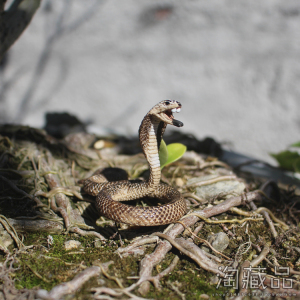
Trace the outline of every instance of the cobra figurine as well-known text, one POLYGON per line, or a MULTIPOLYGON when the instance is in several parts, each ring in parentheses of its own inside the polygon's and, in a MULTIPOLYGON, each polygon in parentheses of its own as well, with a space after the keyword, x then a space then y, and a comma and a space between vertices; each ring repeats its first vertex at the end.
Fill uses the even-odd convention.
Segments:
POLYGON ((95 205, 100 214, 119 223, 123 223, 140 226, 151 226, 169 224, 176 221, 186 214, 187 209, 185 201, 181 193, 172 187, 164 183, 160 183, 161 175, 159 156, 159 149, 162 137, 168 124, 178 127, 182 127, 183 123, 174 118, 173 113, 179 112, 182 106, 180 102, 173 100, 164 100, 155 105, 144 117, 139 128, 139 138, 142 149, 150 168, 149 180, 139 182, 127 180, 113 181, 103 181, 103 177, 97 174, 90 177, 83 181, 83 189, 89 194, 96 196, 96 200, 95 205), (120 202, 121 201, 137 200, 144 197, 156 198, 165 204, 156 206, 142 207, 127 205, 120 202))

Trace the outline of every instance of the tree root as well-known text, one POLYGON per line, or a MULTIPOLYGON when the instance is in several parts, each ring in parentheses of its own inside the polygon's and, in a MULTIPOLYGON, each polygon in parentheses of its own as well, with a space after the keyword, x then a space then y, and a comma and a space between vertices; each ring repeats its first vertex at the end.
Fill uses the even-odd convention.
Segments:
POLYGON ((266 257, 270 250, 270 247, 267 245, 265 245, 263 249, 259 255, 254 259, 250 262, 251 266, 255 267, 259 265, 266 257))
POLYGON ((203 215, 198 214, 191 212, 193 213, 190 213, 186 216, 193 215, 197 216, 204 221, 209 224, 215 224, 232 223, 237 223, 241 224, 248 221, 261 221, 265 219, 261 218, 254 218, 254 216, 247 218, 242 219, 238 219, 220 220, 211 220, 202 216, 203 215))
POLYGON ((19 290, 15 288, 15 283, 11 276, 15 271, 16 270, 13 266, 13 265, 16 261, 15 256, 16 254, 12 256, 8 255, 8 256, 5 261, 1 264, 0 265, 0 282, 1 280, 0 289, 0 299, 4 299, 33 300, 36 292, 35 290, 21 289, 19 290))
POLYGON ((41 289, 37 291, 37 296, 42 299, 49 300, 53 300, 60 299, 65 295, 74 293, 82 287, 84 283, 88 281, 89 279, 93 277, 98 276, 101 274, 101 268, 97 266, 93 266, 93 267, 88 268, 83 271, 77 275, 76 275, 74 279, 68 282, 66 282, 54 287, 51 291, 47 292, 47 291, 41 289))
POLYGON ((17 219, 13 219, 9 218, 8 221, 12 224, 10 225, 14 226, 17 232, 34 232, 38 231, 47 232, 50 234, 59 234, 63 232, 64 228, 63 224, 60 223, 56 221, 46 220, 31 220, 27 218, 17 219))
POLYGON ((222 181, 235 180, 241 180, 235 175, 226 175, 224 176, 219 176, 215 178, 210 179, 195 183, 187 184, 186 187, 196 187, 208 185, 222 181))
MULTIPOLYGON (((55 212, 59 212, 63 218, 67 229, 69 231, 77 233, 83 236, 89 235, 93 235, 101 240, 106 240, 104 236, 99 233, 95 231, 86 231, 78 227, 77 224, 81 226, 89 229, 93 228, 85 224, 84 220, 78 211, 72 209, 70 201, 66 195, 75 195, 78 199, 83 199, 76 187, 69 188, 63 187, 58 176, 52 172, 50 166, 44 157, 40 157, 40 168, 44 171, 44 175, 47 182, 51 190, 50 192, 44 193, 38 190, 37 194, 50 197, 50 205, 51 209, 55 212)), ((51 153, 47 152, 48 159, 49 161, 53 160, 51 153)))
POLYGON ((139 247, 147 244, 158 243, 159 239, 157 236, 146 236, 148 237, 139 238, 126 247, 122 248, 119 248, 114 252, 117 253, 122 257, 123 256, 131 255, 129 254, 135 253, 135 249, 139 247))
MULTIPOLYGON (((262 211, 262 215, 263 215, 270 228, 272 234, 275 239, 278 235, 278 234, 270 217, 267 211, 262 211)), ((252 211, 257 211, 258 208, 257 207, 254 203, 254 202, 251 201, 249 204, 250 204, 250 207, 254 210, 252 211)))
POLYGON ((167 240, 175 247, 181 252, 192 259, 202 268, 208 271, 215 273, 219 273, 221 277, 224 277, 224 273, 219 270, 219 265, 216 264, 205 255, 203 250, 202 250, 192 242, 188 240, 181 238, 174 239, 169 236, 165 234, 159 233, 155 233, 152 235, 156 235, 167 240))
MULTIPOLYGON (((0 222, 4 228, 10 235, 15 242, 19 250, 20 249, 24 247, 24 245, 21 240, 20 240, 16 231, 14 227, 5 216, 1 215, 0 216, 0 222)), ((9 250, 3 246, 3 249, 0 250, 3 250, 7 255, 9 252, 9 250)))
POLYGON ((191 233, 194 238, 196 238, 207 245, 211 250, 227 259, 228 260, 230 260, 230 258, 218 251, 206 240, 200 238, 196 235, 194 235, 194 234, 183 222, 179 221, 176 222, 180 224, 181 224, 191 233))
MULTIPOLYGON (((132 285, 133 288, 139 287, 138 291, 143 295, 147 294, 149 290, 149 278, 152 278, 152 271, 155 265, 156 265, 162 261, 167 253, 172 249, 172 245, 176 245, 176 248, 180 248, 181 251, 196 261, 201 267, 202 265, 209 270, 211 262, 213 266, 212 270, 216 271, 217 265, 205 255, 204 261, 209 263, 202 264, 204 263, 198 259, 200 258, 184 248, 178 243, 178 239, 173 239, 178 235, 184 231, 185 227, 179 223, 174 225, 170 225, 164 232, 166 234, 158 233, 155 234, 168 240, 166 241, 160 241, 153 253, 145 256, 140 263, 140 278, 136 284, 132 285)), ((232 207, 241 205, 244 202, 248 203, 255 199, 260 200, 262 196, 257 192, 249 192, 242 196, 231 197, 217 205, 200 210, 195 211, 197 215, 207 218, 220 214, 227 211, 232 207)), ((187 227, 194 225, 199 219, 194 213, 189 215, 188 215, 182 219, 182 223, 187 227)), ((126 249, 132 251, 134 248, 132 247, 126 249)), ((195 245, 199 250, 199 248, 195 245)), ((199 254, 199 252, 195 251, 199 254)), ((218 270, 219 274, 220 270, 218 270)))
MULTIPOLYGON (((147 247, 155 247, 152 253, 144 256, 140 263, 139 277, 127 277, 127 279, 138 279, 135 283, 125 288, 122 279, 108 274, 103 263, 89 268, 80 263, 80 273, 72 280, 54 287, 51 291, 38 290, 36 296, 43 299, 58 299, 67 294, 73 294, 85 284, 90 278, 102 275, 116 283, 118 288, 97 287, 92 289, 94 293, 94 299, 104 299, 127 298, 136 300, 145 299, 131 294, 136 288, 143 295, 148 293, 151 282, 156 289, 160 289, 162 279, 174 270, 178 264, 180 256, 175 256, 169 265, 161 272, 153 276, 153 268, 164 260, 167 254, 173 247, 182 254, 194 261, 200 268, 224 278, 227 273, 220 267, 225 265, 237 268, 242 262, 242 268, 259 266, 264 259, 271 269, 280 266, 276 258, 271 245, 262 240, 257 242, 259 246, 251 243, 249 229, 256 226, 250 221, 259 221, 266 220, 273 237, 276 238, 275 245, 283 239, 289 239, 288 232, 281 232, 295 227, 289 226, 274 216, 272 212, 264 207, 257 208, 253 201, 258 200, 271 199, 261 191, 250 192, 240 196, 232 197, 215 205, 210 205, 202 210, 203 204, 209 201, 206 199, 202 199, 193 193, 187 193, 184 184, 185 179, 209 173, 198 169, 215 166, 224 166, 221 162, 206 162, 202 160, 197 165, 187 166, 173 165, 172 179, 164 179, 171 183, 177 183, 182 188, 183 194, 192 207, 198 207, 194 211, 188 214, 175 224, 169 225, 163 233, 159 232, 133 240, 131 244, 124 248, 119 248, 116 252, 121 258, 127 255, 142 254, 147 247), (219 224, 223 230, 240 244, 236 252, 227 256, 213 248, 209 242, 197 236, 206 223, 211 224, 219 224), (244 217, 239 218, 217 220, 213 217, 228 211, 244 217), (204 251, 195 243, 197 239, 208 245, 215 253, 211 254, 204 251), (177 180, 181 169, 191 170, 190 174, 185 174, 181 183, 177 180), (252 211, 248 212, 236 207, 248 203, 252 211), (244 224, 240 226, 233 225, 226 227, 225 223, 244 224), (245 234, 249 237, 249 241, 244 242, 245 234), (245 229, 241 236, 235 232, 236 228, 239 233, 245 229), (254 249, 259 253, 256 258, 254 249), (274 260, 268 253, 274 254, 274 260), (281 234, 278 238, 277 230, 281 234), (247 257, 248 261, 241 261, 247 257), (182 237, 178 236, 183 233, 182 237), (240 229, 245 225, 244 229, 240 229)), ((83 198, 78 187, 76 187, 74 177, 78 176, 74 161, 70 171, 70 166, 65 164, 66 168, 61 168, 49 151, 35 146, 27 156, 19 163, 19 168, 27 162, 32 164, 32 171, 17 171, 18 175, 22 176, 25 183, 31 176, 30 186, 34 185, 34 191, 28 194, 19 188, 11 181, 0 175, 0 180, 4 181, 13 192, 34 201, 39 209, 34 217, 28 217, 21 220, 7 220, 19 231, 42 230, 51 233, 73 232, 83 236, 92 235, 103 241, 105 238, 95 230, 95 226, 88 226, 80 215, 87 211, 87 206, 83 207, 81 211, 73 206, 70 197, 83 198), (37 196, 48 199, 50 208, 44 204, 37 196), (46 179, 47 185, 43 184, 46 179), (30 177, 26 176, 30 173, 30 177)), ((222 176, 187 186, 192 187, 207 185, 226 180, 240 180, 237 176, 232 174, 222 176)), ((177 285, 167 281, 167 285, 185 300, 185 295, 181 293, 177 285)), ((47 277, 31 268, 34 275, 48 283, 47 277)), ((12 235, 17 233, 5 223, 4 228, 12 235)), ((242 277, 240 277, 240 292, 248 292, 247 288, 242 287, 242 277)), ((299 272, 289 267, 290 274, 299 275, 299 272)), ((205 226, 205 231, 217 228, 219 226, 205 226)), ((269 274, 266 278, 266 282, 272 282, 269 274)), ((213 200, 219 199, 223 196, 218 194, 213 200)), ((287 244, 288 251, 295 251, 287 244)), ((106 227, 106 235, 112 229, 106 227)), ((11 175, 13 170, 4 169, 11 175)), ((110 222, 102 218, 102 223, 110 222)), ((291 207, 287 206, 290 210, 290 217, 292 214, 291 207)), ((270 283, 267 289, 272 291, 270 283)), ((297 212, 298 207, 295 207, 293 212, 297 212)), ((218 174, 229 174, 223 171, 218 174)), ((46 251, 50 250, 45 247, 41 246, 46 251)), ((110 165, 116 165, 113 160, 110 165)), ((91 219, 96 217, 91 214, 91 219)), ((20 248, 24 244, 19 243, 20 248)), ((9 252, 5 253, 10 257, 9 252)), ((0 275, 2 270, 0 265, 0 275)))

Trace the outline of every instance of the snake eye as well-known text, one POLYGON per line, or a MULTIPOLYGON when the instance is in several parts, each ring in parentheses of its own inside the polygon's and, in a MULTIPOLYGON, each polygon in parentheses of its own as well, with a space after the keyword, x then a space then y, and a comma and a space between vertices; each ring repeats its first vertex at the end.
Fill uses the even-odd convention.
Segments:
POLYGON ((169 105, 171 102, 172 101, 166 100, 165 103, 167 105, 169 105))

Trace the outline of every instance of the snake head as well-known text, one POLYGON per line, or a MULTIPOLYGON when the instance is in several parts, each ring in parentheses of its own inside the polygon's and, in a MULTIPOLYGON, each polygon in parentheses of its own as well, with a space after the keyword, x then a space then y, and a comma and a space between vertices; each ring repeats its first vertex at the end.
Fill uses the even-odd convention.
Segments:
POLYGON ((174 120, 173 113, 179 113, 181 109, 181 105, 182 106, 180 102, 175 100, 163 100, 156 105, 149 111, 149 115, 153 115, 161 121, 167 124, 173 125, 177 127, 182 127, 183 125, 184 124, 180 121, 175 119, 174 120))

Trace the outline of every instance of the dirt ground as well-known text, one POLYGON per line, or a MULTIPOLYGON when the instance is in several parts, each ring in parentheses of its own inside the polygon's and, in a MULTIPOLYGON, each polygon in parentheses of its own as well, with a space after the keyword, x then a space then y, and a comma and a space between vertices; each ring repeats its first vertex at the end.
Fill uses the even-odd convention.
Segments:
MULTIPOLYGON (((81 191, 78 180, 90 176, 97 168, 109 168, 118 166, 128 172, 130 179, 146 179, 148 166, 143 154, 127 155, 122 154, 122 147, 131 141, 96 137, 89 134, 78 133, 58 140, 37 129, 17 126, 2 126, 0 130, 1 176, 1 234, 0 299, 204 299, 250 299, 298 299, 300 295, 299 284, 300 268, 299 251, 299 190, 292 186, 279 186, 273 181, 267 181, 247 174, 237 173, 224 163, 212 157, 188 150, 180 160, 163 168, 162 180, 178 189, 184 196, 189 209, 188 214, 176 223, 169 226, 139 227, 125 226, 99 216, 93 205, 93 199, 81 191)), ((152 205, 148 198, 132 205, 152 205)))

